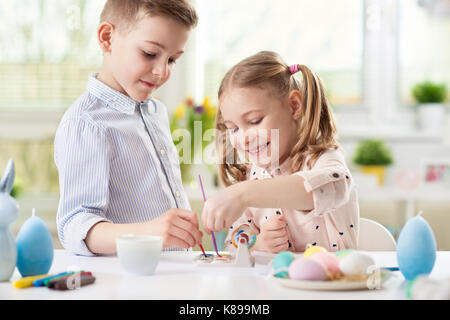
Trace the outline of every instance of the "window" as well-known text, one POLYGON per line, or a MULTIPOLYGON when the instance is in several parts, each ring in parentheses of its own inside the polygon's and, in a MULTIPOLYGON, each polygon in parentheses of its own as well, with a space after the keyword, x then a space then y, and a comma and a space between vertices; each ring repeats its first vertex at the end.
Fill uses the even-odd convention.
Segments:
POLYGON ((0 18, 2 22, 0 26, 0 90, 0 110, 24 111, 29 110, 65 110, 85 89, 88 74, 99 68, 101 54, 95 38, 95 30, 98 24, 99 16, 105 1, 90 0, 8 0, 0 2, 0 18))
POLYGON ((221 1, 200 0, 196 2, 200 17, 198 29, 198 48, 199 64, 203 66, 203 94, 212 98, 216 98, 218 87, 223 76, 230 67, 244 58, 262 50, 270 50, 278 52, 288 64, 305 64, 320 75, 323 80, 332 105, 353 105, 362 103, 363 16, 363 1, 355 0, 328 1, 286 0, 275 2, 271 0, 221 1))
POLYGON ((450 88, 450 5, 448 0, 420 0, 422 1, 400 0, 400 7, 400 95, 402 104, 414 104, 411 94, 411 89, 414 84, 427 80, 444 83, 450 88))

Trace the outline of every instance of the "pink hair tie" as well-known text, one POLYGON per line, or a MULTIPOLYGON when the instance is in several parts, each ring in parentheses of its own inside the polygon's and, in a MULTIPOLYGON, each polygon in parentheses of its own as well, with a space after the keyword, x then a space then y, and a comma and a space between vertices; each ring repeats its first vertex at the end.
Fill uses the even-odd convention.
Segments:
POLYGON ((289 66, 290 73, 293 74, 297 73, 299 71, 298 69, 298 65, 296 64, 289 66))

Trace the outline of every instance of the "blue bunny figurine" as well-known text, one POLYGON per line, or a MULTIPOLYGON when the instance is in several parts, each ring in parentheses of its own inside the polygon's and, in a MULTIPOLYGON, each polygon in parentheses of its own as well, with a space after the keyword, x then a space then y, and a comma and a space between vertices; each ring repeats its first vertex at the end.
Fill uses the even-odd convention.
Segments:
POLYGON ((13 233, 12 232, 10 226, 18 217, 19 213, 19 208, 17 203, 14 198, 9 195, 12 189, 15 175, 13 159, 10 159, 7 164, 5 171, 0 181, 0 281, 9 281, 14 271, 17 260, 17 249, 13 233))

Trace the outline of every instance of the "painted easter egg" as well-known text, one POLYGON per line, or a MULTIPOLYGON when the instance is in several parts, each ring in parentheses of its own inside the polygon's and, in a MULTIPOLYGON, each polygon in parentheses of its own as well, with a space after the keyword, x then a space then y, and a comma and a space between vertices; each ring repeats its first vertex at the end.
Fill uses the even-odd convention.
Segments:
POLYGON ((330 279, 335 279, 342 275, 342 272, 339 267, 339 259, 333 254, 326 252, 318 252, 313 255, 309 258, 307 259, 311 259, 321 263, 327 272, 330 279))
POLYGON ((339 267, 343 274, 349 276, 356 275, 360 275, 364 276, 364 275, 368 274, 368 267, 375 265, 374 259, 368 255, 362 252, 355 251, 345 255, 339 262, 339 267))
POLYGON ((430 274, 434 266, 436 255, 436 241, 432 230, 428 223, 420 216, 416 216, 416 217, 409 219, 401 231, 397 243, 397 259, 400 270, 405 278, 405 279, 410 280, 421 274, 430 274))
POLYGON ((340 259, 341 259, 350 253, 354 251, 351 249, 343 249, 338 251, 334 254, 340 259))
POLYGON ((239 240, 238 242, 239 237, 244 237, 246 240, 247 244, 249 248, 253 246, 255 244, 256 240, 256 235, 252 228, 247 224, 243 224, 236 228, 231 237, 233 245, 237 248, 238 246, 239 240))
POLYGON ((316 253, 321 252, 327 252, 327 251, 324 247, 318 246, 310 246, 309 245, 303 254, 304 257, 307 258, 316 253))
POLYGON ((319 281, 323 281, 327 279, 327 275, 326 271, 322 265, 322 264, 314 260, 308 258, 300 257, 292 262, 289 267, 289 271, 288 271, 290 279, 297 280, 319 281))
POLYGON ((275 273, 275 277, 284 278, 288 278, 288 269, 290 265, 295 258, 295 256, 292 252, 288 251, 281 251, 283 252, 278 253, 273 260, 272 265, 273 268, 275 273), (277 270, 282 270, 284 271, 277 272, 277 270))
POLYGON ((18 233, 16 241, 18 254, 17 265, 19 271, 23 277, 44 274, 48 273, 53 261, 53 243, 51 235, 44 221, 40 218, 34 215, 25 221, 18 233))

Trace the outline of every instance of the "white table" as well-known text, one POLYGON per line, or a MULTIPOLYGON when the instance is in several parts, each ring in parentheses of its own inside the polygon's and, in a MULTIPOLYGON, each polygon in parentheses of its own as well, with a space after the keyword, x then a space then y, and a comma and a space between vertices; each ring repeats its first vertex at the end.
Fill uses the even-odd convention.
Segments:
MULTIPOLYGON (((122 268, 117 256, 89 257, 75 256, 64 250, 55 250, 54 259, 50 273, 57 273, 76 268, 92 272, 96 279, 96 283, 70 291, 55 291, 45 287, 18 289, 13 287, 12 282, 20 278, 17 268, 10 282, 0 282, 0 299, 115 299, 157 299, 208 300, 212 299, 225 300, 238 300, 319 299, 401 299, 398 288, 405 281, 400 272, 394 272, 395 276, 385 283, 384 287, 376 290, 346 291, 337 292, 329 291, 310 291, 284 288, 274 279, 268 279, 266 275, 269 269, 267 263, 273 255, 256 253, 256 268, 223 268, 197 267, 191 260, 200 252, 171 252, 163 253, 154 275, 150 276, 138 276, 126 273, 122 268)), ((436 264, 429 278, 444 279, 450 277, 450 251, 442 251, 437 253, 436 264)), ((378 266, 397 266, 396 252, 370 252, 378 266)))

